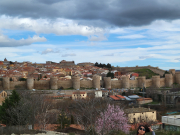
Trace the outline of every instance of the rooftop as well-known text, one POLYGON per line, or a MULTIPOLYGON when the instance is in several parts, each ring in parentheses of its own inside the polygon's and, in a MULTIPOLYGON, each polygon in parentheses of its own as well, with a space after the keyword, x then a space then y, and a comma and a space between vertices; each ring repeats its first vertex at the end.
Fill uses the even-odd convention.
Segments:
POLYGON ((125 109, 124 112, 127 113, 135 113, 148 112, 152 112, 157 111, 149 108, 140 107, 138 108, 133 108, 125 109))

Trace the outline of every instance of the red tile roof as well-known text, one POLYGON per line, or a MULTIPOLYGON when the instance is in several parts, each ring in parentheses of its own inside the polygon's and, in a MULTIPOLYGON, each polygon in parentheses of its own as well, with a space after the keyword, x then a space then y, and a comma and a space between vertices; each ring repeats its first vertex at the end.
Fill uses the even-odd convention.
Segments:
POLYGON ((118 97, 122 99, 125 99, 125 97, 121 95, 115 95, 118 97))
POLYGON ((121 99, 113 95, 110 95, 109 97, 115 100, 121 100, 121 99))

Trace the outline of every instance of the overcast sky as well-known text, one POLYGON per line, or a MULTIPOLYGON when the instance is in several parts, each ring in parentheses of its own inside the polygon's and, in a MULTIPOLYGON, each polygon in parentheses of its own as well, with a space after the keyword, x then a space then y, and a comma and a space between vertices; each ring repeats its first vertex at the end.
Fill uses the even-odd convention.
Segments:
POLYGON ((180 0, 96 0, 15 0, 0 0, 0 60, 4 60, 5 56, 9 61, 28 61, 40 63, 44 63, 48 61, 60 62, 62 60, 73 60, 76 64, 82 62, 93 62, 110 63, 114 66, 119 66, 123 67, 130 66, 145 66, 149 65, 158 67, 167 70, 172 68, 180 70, 180 0))

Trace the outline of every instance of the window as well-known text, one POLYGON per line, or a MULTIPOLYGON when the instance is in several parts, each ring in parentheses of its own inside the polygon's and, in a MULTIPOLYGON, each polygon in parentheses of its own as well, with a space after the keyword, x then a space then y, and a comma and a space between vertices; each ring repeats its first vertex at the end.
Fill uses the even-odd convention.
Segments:
POLYGON ((134 114, 135 116, 135 113, 134 114))
POLYGON ((75 95, 74 94, 74 96, 75 96, 75 95))
POLYGON ((153 111, 152 113, 154 113, 153 111))
POLYGON ((84 95, 83 94, 83 96, 84 96, 84 95))
POLYGON ((142 114, 143 114, 143 113, 142 112, 142 114))

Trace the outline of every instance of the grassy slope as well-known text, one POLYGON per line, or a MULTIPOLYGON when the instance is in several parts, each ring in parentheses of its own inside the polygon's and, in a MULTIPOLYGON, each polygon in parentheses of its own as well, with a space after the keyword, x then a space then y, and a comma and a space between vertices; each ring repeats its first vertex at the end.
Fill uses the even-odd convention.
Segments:
POLYGON ((155 73, 149 69, 138 69, 131 71, 139 74, 139 76, 146 76, 146 79, 149 79, 153 77, 151 76, 159 75, 155 73))

